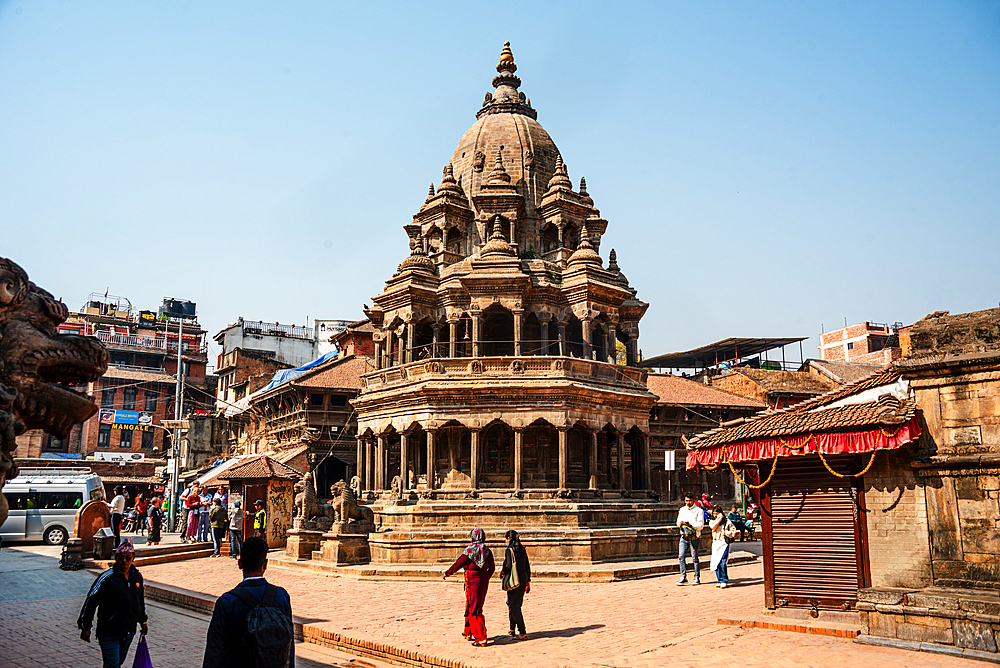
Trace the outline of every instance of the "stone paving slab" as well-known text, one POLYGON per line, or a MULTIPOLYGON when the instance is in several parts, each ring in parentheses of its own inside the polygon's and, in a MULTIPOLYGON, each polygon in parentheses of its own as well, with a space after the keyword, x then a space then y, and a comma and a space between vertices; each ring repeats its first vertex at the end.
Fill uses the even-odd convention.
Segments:
MULTIPOLYGON (((547 668, 570 666, 610 668, 668 666, 726 667, 801 666, 946 668, 970 665, 963 659, 910 652, 894 648, 863 646, 842 638, 717 625, 717 618, 752 618, 762 614, 762 566, 758 563, 732 567, 733 588, 716 589, 711 574, 703 570, 705 585, 677 587, 673 576, 611 583, 539 582, 525 598, 524 610, 530 638, 525 643, 507 637, 505 597, 499 587, 491 587, 484 610, 492 645, 476 649, 461 638, 464 598, 460 576, 446 581, 362 581, 282 568, 268 568, 267 579, 288 589, 297 620, 311 627, 357 641, 438 658, 446 665, 492 668, 527 666, 547 668)), ((238 583, 241 575, 231 559, 210 559, 150 566, 142 571, 147 580, 216 597, 238 583)))

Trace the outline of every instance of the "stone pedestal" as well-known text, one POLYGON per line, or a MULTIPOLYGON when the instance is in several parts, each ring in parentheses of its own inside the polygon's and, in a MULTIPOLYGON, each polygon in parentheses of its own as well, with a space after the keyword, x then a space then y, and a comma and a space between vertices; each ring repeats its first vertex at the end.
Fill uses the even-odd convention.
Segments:
POLYGON ((318 550, 323 540, 323 532, 311 530, 294 528, 287 531, 286 550, 286 554, 290 559, 297 560, 305 560, 312 559, 314 551, 318 550))
POLYGON ((61 568, 65 570, 76 570, 82 567, 83 551, 83 540, 79 538, 69 538, 63 550, 61 568))
POLYGON ((324 561, 339 565, 367 564, 371 561, 368 534, 374 531, 374 526, 370 523, 351 523, 339 522, 333 524, 330 531, 323 534, 323 541, 321 551, 316 555, 324 561))

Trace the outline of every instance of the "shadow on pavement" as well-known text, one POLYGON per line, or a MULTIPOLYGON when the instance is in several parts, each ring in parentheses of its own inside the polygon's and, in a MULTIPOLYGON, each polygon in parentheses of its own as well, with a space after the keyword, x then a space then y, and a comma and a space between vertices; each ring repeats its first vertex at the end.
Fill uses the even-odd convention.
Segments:
MULTIPOLYGON (((572 627, 564 629, 553 629, 536 632, 528 632, 528 641, 521 641, 506 635, 502 637, 510 642, 529 642, 533 639, 546 638, 562 638, 575 636, 593 630, 606 627, 602 624, 593 624, 588 626, 576 627, 572 627)), ((497 644, 502 644, 498 639, 497 644)))

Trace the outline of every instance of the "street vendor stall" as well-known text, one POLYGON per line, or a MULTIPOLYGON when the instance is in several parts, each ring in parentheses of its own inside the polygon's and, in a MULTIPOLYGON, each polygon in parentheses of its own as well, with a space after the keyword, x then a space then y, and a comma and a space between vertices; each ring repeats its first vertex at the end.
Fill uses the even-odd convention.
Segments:
POLYGON ((218 479, 227 482, 230 488, 229 506, 239 499, 247 513, 244 529, 244 538, 253 535, 254 503, 258 500, 264 501, 267 518, 266 538, 269 548, 281 548, 285 546, 287 531, 291 527, 294 496, 292 485, 302 477, 302 473, 265 455, 258 455, 232 466, 218 475, 218 479))

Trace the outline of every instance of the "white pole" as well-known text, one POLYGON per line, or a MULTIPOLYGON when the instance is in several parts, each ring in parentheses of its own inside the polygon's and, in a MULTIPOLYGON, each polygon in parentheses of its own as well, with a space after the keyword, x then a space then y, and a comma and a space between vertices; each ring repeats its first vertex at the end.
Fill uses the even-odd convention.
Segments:
MULTIPOLYGON (((172 442, 173 463, 171 473, 171 483, 170 516, 168 517, 169 531, 173 532, 176 528, 179 506, 178 500, 179 492, 178 486, 179 482, 179 462, 181 445, 180 440, 180 428, 176 426, 173 432, 172 442)), ((174 420, 178 422, 181 418, 183 385, 182 339, 183 331, 183 322, 180 320, 178 334, 178 356, 177 360, 175 408, 174 420)))

